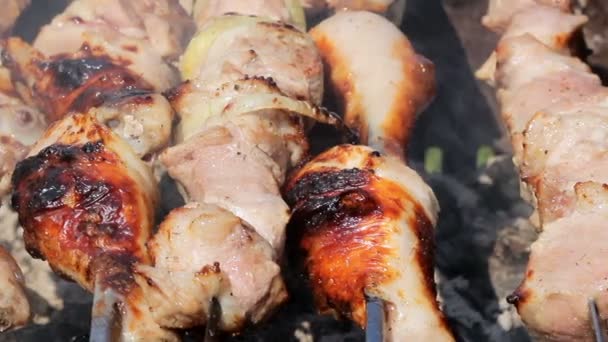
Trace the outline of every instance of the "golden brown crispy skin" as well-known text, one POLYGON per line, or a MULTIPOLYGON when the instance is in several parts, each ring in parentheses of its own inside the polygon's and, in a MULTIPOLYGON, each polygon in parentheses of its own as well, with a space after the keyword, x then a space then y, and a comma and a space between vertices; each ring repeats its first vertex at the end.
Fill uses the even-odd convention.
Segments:
POLYGON ((136 183, 125 171, 125 166, 114 152, 106 149, 103 140, 93 140, 82 145, 68 145, 56 144, 46 147, 36 155, 28 158, 18 164, 13 175, 14 192, 12 199, 13 206, 19 214, 19 220, 24 229, 24 239, 29 253, 38 258, 46 259, 55 271, 75 280, 87 289, 92 290, 96 272, 102 269, 105 274, 103 278, 117 290, 126 289, 131 282, 130 276, 126 272, 134 261, 148 259, 139 242, 140 234, 147 234, 142 227, 147 219, 137 207, 140 200, 140 191, 136 183))
MULTIPOLYGON (((423 209, 401 186, 389 180, 380 178, 374 174, 375 159, 380 155, 371 154, 366 162, 367 169, 354 168, 350 169, 329 168, 325 170, 301 174, 292 179, 286 187, 287 201, 293 209, 292 223, 302 236, 300 247, 306 252, 306 266, 309 272, 318 307, 323 311, 335 309, 364 327, 366 318, 365 303, 365 291, 394 280, 401 271, 391 268, 388 259, 400 252, 391 248, 389 240, 393 234, 399 234, 388 221, 399 220, 403 212, 409 210, 403 206, 404 201, 414 203, 414 215, 410 217, 409 227, 415 230, 415 234, 424 246, 415 250, 417 263, 421 265, 426 283, 424 295, 434 302, 436 294, 433 272, 434 239, 432 225, 423 209)), ((335 149, 322 155, 310 163, 338 160, 348 156, 335 149)))
POLYGON ((4 45, 4 50, 2 54, 2 62, 10 70, 13 81, 22 84, 26 87, 16 87, 22 97, 30 100, 41 110, 47 114, 47 121, 52 122, 58 120, 70 112, 85 112, 89 109, 133 95, 153 92, 153 87, 128 69, 128 61, 122 61, 111 58, 98 49, 83 45, 78 53, 70 54, 61 54, 47 58, 18 38, 10 38, 4 45), (23 56, 23 52, 17 50, 27 51, 32 55, 20 60, 15 60, 16 56, 23 56))

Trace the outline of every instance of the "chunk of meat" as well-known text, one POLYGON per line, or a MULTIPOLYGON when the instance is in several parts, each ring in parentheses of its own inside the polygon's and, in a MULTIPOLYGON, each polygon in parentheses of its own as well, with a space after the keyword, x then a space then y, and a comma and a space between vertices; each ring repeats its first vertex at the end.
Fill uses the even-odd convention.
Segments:
POLYGON ((29 252, 35 257, 46 259, 55 270, 79 283, 83 287, 92 291, 95 274, 104 271, 104 255, 108 254, 122 266, 128 269, 135 260, 147 260, 144 244, 150 235, 158 193, 150 170, 132 151, 129 146, 105 127, 90 116, 75 114, 53 124, 38 143, 34 145, 27 158, 18 164, 13 175, 13 206, 19 215, 19 221, 24 228, 24 239, 29 252))
POLYGON ((454 341, 453 337, 438 306, 433 274, 434 236, 433 227, 437 220, 438 204, 431 190, 416 173, 394 157, 382 156, 371 148, 364 146, 340 145, 321 154, 295 173, 285 187, 286 197, 293 209, 292 224, 302 238, 300 245, 306 253, 305 260, 317 302, 323 311, 332 308, 361 325, 366 324, 365 295, 375 296, 385 301, 388 307, 387 340, 392 341, 418 340, 423 341, 454 341))
POLYGON ((0 288, 3 288, 0 292, 0 333, 10 329, 22 326, 26 324, 30 317, 30 306, 26 295, 23 274, 15 261, 7 251, 0 247, 0 288))
POLYGON ((0 14, 0 38, 5 36, 9 34, 12 28, 19 16, 26 7, 30 4, 31 0, 6 0, 2 2, 3 8, 0 14))
POLYGON ((416 53, 408 40, 398 28, 381 16, 368 12, 341 12, 324 21, 311 30, 311 34, 329 71, 330 85, 337 100, 343 106, 342 110, 347 125, 359 132, 361 143, 400 157, 404 155, 403 147, 406 143, 417 114, 430 102, 435 92, 434 68, 432 63, 416 53), (375 51, 372 64, 370 60, 369 51, 375 51))
POLYGON ((602 256, 608 255, 608 248, 603 242, 608 233, 605 228, 605 223, 608 218, 605 204, 608 200, 608 186, 600 183, 586 182, 576 184, 578 202, 576 211, 565 217, 547 224, 538 240, 532 244, 525 280, 509 300, 516 305, 526 324, 551 340, 560 341, 595 341, 589 318, 587 303, 589 299, 595 299, 602 320, 608 319, 608 295, 607 288, 608 268, 602 256), (546 310, 549 306, 553 310, 546 310))
POLYGON ((515 14, 527 11, 528 9, 536 4, 540 4, 554 7, 566 12, 570 9, 572 1, 570 0, 489 0, 489 3, 487 13, 482 19, 483 25, 492 30, 501 33, 506 30, 515 14))
POLYGON ((259 18, 233 15, 229 15, 213 19, 203 26, 187 48, 181 63, 182 76, 187 79, 198 79, 200 83, 210 81, 216 84, 222 84, 252 76, 271 78, 283 93, 295 99, 310 101, 314 104, 320 104, 323 96, 323 67, 321 59, 312 39, 306 34, 291 26, 259 18))
POLYGON ((297 1, 291 0, 197 0, 194 5, 193 10, 193 16, 195 21, 199 27, 203 27, 207 22, 213 18, 221 16, 227 13, 236 13, 244 15, 252 15, 266 18, 294 25, 305 31, 305 20, 303 12, 297 1))
MULTIPOLYGON (((292 100, 285 97, 271 80, 262 78, 249 78, 215 87, 210 83, 205 85, 189 83, 183 85, 173 93, 169 97, 173 106, 179 114, 180 121, 176 129, 176 141, 180 143, 190 138, 210 126, 220 126, 228 124, 233 124, 239 127, 247 140, 268 155, 276 164, 269 165, 278 181, 282 183, 287 170, 299 163, 308 152, 308 145, 305 134, 303 118, 295 112, 298 108, 284 106, 286 101, 296 102, 292 100), (293 112, 287 113, 290 108, 293 112)), ((309 104, 303 102, 296 103, 308 109, 312 108, 309 104)))
POLYGON ((170 148, 162 154, 161 159, 172 178, 176 179, 185 189, 189 200, 217 205, 230 211, 250 225, 277 250, 282 250, 285 226, 289 219, 289 209, 281 197, 278 184, 271 170, 276 167, 274 161, 260 149, 244 138, 243 132, 239 127, 232 125, 211 127, 185 142, 170 148))
POLYGON ((566 44, 587 18, 569 13, 566 2, 558 1, 491 1, 490 12, 484 23, 493 28, 507 31, 499 43, 494 57, 487 62, 481 75, 497 85, 502 114, 512 135, 516 163, 520 169, 522 179, 532 191, 542 230, 538 240, 532 244, 530 258, 525 277, 518 289, 507 300, 516 306, 522 319, 533 333, 543 339, 554 341, 593 341, 594 337, 588 312, 588 301, 594 298, 604 321, 608 307, 608 268, 600 261, 608 258, 608 250, 603 245, 608 197, 608 124, 607 107, 608 91, 584 63, 571 55, 566 44))
POLYGON ((52 122, 62 118, 70 112, 90 112, 128 142, 140 157, 148 156, 165 147, 169 142, 174 112, 168 102, 162 95, 153 93, 154 87, 135 74, 121 61, 88 49, 81 50, 77 53, 68 56, 62 55, 46 58, 38 51, 18 38, 11 38, 6 43, 6 49, 3 59, 10 69, 21 96, 39 108, 47 114, 47 121, 52 122))
POLYGON ((222 308, 221 329, 231 331, 239 329, 249 320, 254 324, 267 316, 277 305, 286 299, 285 287, 280 276, 280 269, 276 261, 276 254, 271 246, 251 228, 231 213, 216 206, 193 202, 171 212, 161 225, 158 232, 149 243, 154 266, 142 266, 138 268, 137 278, 156 319, 162 326, 182 328, 205 324, 209 313, 209 307, 212 296, 217 298, 222 308))
POLYGON ((139 41, 143 44, 136 44, 126 50, 144 46, 155 53, 147 53, 148 57, 156 54, 161 58, 176 59, 182 53, 194 30, 194 25, 191 18, 177 0, 149 0, 139 1, 117 0, 75 0, 60 14, 54 18, 50 24, 43 27, 34 44, 39 49, 49 56, 59 53, 72 53, 76 51, 90 39, 98 41, 105 41, 106 44, 120 46, 139 41), (106 34, 105 38, 97 39, 91 36, 106 34), (72 34, 66 36, 59 33, 69 33, 72 30, 72 34), (113 36, 116 39, 107 39, 113 36))
POLYGON ((90 115, 73 114, 51 125, 43 136, 32 148, 27 158, 18 163, 12 178, 13 188, 12 204, 24 229, 24 238, 27 250, 33 257, 46 260, 53 270, 90 291, 96 286, 96 291, 112 290, 121 298, 133 299, 120 305, 121 323, 121 339, 127 341, 148 338, 155 340, 175 341, 177 337, 172 333, 162 329, 152 320, 147 306, 141 306, 141 298, 134 300, 140 291, 133 279, 132 273, 135 263, 147 263, 149 259, 145 244, 151 233, 158 196, 156 182, 150 169, 133 151, 129 145, 90 115))

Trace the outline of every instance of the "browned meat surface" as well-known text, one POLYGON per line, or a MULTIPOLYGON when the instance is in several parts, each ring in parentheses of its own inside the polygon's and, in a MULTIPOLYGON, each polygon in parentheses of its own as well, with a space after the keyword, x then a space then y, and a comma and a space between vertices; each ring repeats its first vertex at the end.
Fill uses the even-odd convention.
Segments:
POLYGON ((140 266, 137 276, 155 318, 164 327, 188 327, 205 324, 209 314, 209 305, 213 296, 218 299, 222 308, 221 326, 223 330, 234 331, 241 328, 249 321, 256 323, 265 316, 286 298, 286 293, 272 246, 252 228, 230 212, 213 205, 209 205, 193 202, 183 207, 172 211, 163 223, 149 244, 154 266, 140 266))
POLYGON ((300 245, 306 254, 306 264, 319 307, 323 312, 331 308, 365 326, 365 295, 377 296, 388 303, 390 310, 388 315, 389 341, 401 341, 414 337, 430 341, 454 340, 437 303, 433 272, 433 227, 436 222, 438 206, 433 193, 417 174, 395 158, 382 156, 371 148, 362 146, 342 145, 321 154, 295 173, 286 186, 285 192, 293 212, 292 224, 302 237, 300 245))
POLYGON ((292 26, 262 18, 233 15, 228 15, 212 19, 202 27, 190 44, 181 61, 182 76, 195 82, 211 83, 218 85, 248 77, 262 77, 271 78, 282 92, 295 99, 306 100, 319 105, 323 96, 323 66, 318 52, 309 36, 292 26))
POLYGON ((362 143, 378 149, 389 150, 394 155, 404 155, 402 147, 406 145, 417 113, 426 107, 435 94, 434 66, 431 62, 416 53, 408 40, 397 27, 378 15, 368 12, 343 12, 335 15, 313 28, 310 32, 318 48, 325 63, 330 66, 329 85, 335 98, 341 105, 347 125, 358 131, 362 143), (374 63, 370 63, 369 51, 374 51, 374 63))
POLYGON ((10 329, 22 326, 26 324, 30 317, 30 306, 25 291, 24 279, 21 271, 15 261, 7 251, 0 247, 0 287, 3 291, 0 291, 0 333, 10 329))
POLYGON ((92 290, 95 275, 106 267, 97 259, 111 257, 127 268, 135 261, 148 259, 143 245, 149 236, 158 194, 150 172, 125 143, 92 117, 83 115, 74 115, 52 125, 41 140, 34 146, 28 157, 17 165, 13 178, 14 193, 12 198, 13 206, 18 213, 20 222, 24 228, 24 237, 28 250, 36 257, 46 259, 55 270, 74 280, 87 289, 92 290))
POLYGON ((584 16, 571 14, 568 1, 491 1, 488 13, 483 22, 490 28, 504 33, 494 53, 477 74, 496 86, 503 119, 508 126, 515 152, 514 159, 520 170, 523 186, 530 192, 532 201, 537 207, 541 233, 537 241, 532 244, 530 258, 525 276, 520 286, 508 299, 516 308, 528 328, 542 339, 554 341, 593 341, 594 337, 588 314, 587 303, 590 298, 596 301, 603 320, 608 316, 608 269, 602 261, 608 257, 608 250, 602 242, 608 234, 605 228, 608 198, 608 147, 605 140, 608 135, 608 123, 606 116, 608 90, 581 60, 572 56, 568 47, 573 35, 588 19, 584 16))

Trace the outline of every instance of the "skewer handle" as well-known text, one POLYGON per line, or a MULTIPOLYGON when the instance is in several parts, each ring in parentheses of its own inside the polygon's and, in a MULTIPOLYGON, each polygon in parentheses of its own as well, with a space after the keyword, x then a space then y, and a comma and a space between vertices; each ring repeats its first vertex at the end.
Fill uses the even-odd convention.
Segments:
POLYGON ((112 289, 102 286, 98 278, 95 284, 92 312, 92 318, 90 332, 89 342, 109 342, 118 341, 120 336, 120 324, 119 313, 117 307, 119 301, 119 297, 112 289))
POLYGON ((382 299, 375 297, 370 297, 366 296, 366 310, 367 318, 365 334, 366 335, 365 340, 367 342, 384 342, 385 317, 384 302, 382 299))
POLYGON ((589 299, 588 304, 590 315, 592 327, 594 331, 595 339, 596 342, 605 342, 604 335, 604 327, 603 327, 596 303, 594 299, 589 299))

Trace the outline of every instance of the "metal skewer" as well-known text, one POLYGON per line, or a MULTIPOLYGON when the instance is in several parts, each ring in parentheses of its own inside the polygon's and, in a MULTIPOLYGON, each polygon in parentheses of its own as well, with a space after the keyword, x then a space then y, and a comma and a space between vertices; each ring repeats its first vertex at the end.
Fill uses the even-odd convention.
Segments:
POLYGON ((205 330, 204 342, 218 342, 219 338, 218 336, 219 332, 218 330, 221 317, 222 313, 220 304, 216 297, 213 297, 211 301, 209 312, 209 318, 208 318, 205 330))
POLYGON ((594 332, 596 342, 605 342, 604 335, 604 330, 595 300, 593 299, 589 299, 588 304, 592 327, 594 332))
POLYGON ((384 302, 382 299, 372 296, 366 296, 366 315, 367 317, 365 335, 366 335, 365 340, 367 342, 384 342, 385 318, 384 302))
POLYGON ((120 315, 118 311, 117 305, 120 300, 120 296, 112 289, 102 285, 99 278, 97 278, 95 283, 90 333, 89 342, 111 342, 119 340, 121 328, 121 324, 119 319, 120 315))

